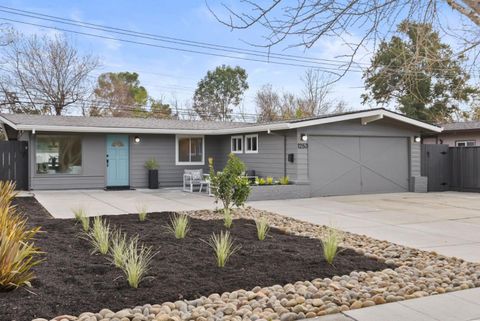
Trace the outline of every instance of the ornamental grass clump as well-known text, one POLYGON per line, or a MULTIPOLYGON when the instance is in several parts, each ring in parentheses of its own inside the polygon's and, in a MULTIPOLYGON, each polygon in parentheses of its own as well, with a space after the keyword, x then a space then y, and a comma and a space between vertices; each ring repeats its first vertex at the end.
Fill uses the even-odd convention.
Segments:
POLYGON ((255 221, 256 224, 257 234, 258 239, 261 241, 265 240, 266 237, 270 229, 267 219, 264 217, 263 217, 258 220, 255 221))
POLYGON ((92 253, 98 252, 105 255, 108 254, 110 245, 110 235, 111 233, 109 224, 104 220, 98 216, 93 219, 93 223, 91 228, 87 235, 94 249, 92 253))
POLYGON ((130 239, 127 245, 125 260, 122 269, 127 279, 129 285, 133 288, 137 288, 147 272, 148 272, 150 264, 153 258, 157 254, 153 252, 151 247, 147 247, 144 245, 139 245, 138 237, 134 237, 130 239))
POLYGON ((85 209, 82 207, 77 207, 79 208, 72 209, 76 221, 80 223, 84 232, 88 232, 90 225, 90 220, 86 213, 85 209))
POLYGON ((219 235, 213 233, 208 243, 213 250, 216 258, 216 262, 218 267, 223 268, 226 264, 230 257, 235 253, 241 248, 239 245, 234 246, 234 243, 228 231, 225 232, 221 231, 219 235))
POLYGON ((111 236, 111 241, 110 254, 112 262, 116 267, 122 268, 125 264, 127 252, 127 241, 126 234, 119 230, 115 230, 111 236))
POLYGON ((279 184, 282 185, 289 185, 289 177, 287 176, 283 176, 285 177, 281 177, 279 180, 279 184))
POLYGON ((321 239, 323 250, 323 254, 325 259, 329 264, 333 265, 333 262, 336 256, 339 252, 339 245, 341 241, 341 235, 339 231, 331 227, 327 227, 323 234, 321 239))
POLYGON ((39 249, 34 246, 33 238, 40 231, 40 227, 30 228, 27 227, 27 220, 20 215, 11 203, 13 199, 16 195, 15 190, 15 183, 0 181, 0 291, 11 290, 26 285, 31 287, 31 280, 35 278, 32 268, 43 261, 36 257, 41 253, 39 249))
POLYGON ((148 212, 148 208, 147 206, 143 204, 144 205, 138 205, 137 208, 139 219, 142 222, 146 220, 148 212))
POLYGON ((226 211, 224 211, 224 216, 223 220, 224 222, 224 226, 229 229, 230 229, 233 223, 233 217, 230 210, 226 211))
POLYGON ((190 229, 190 225, 188 216, 185 214, 174 214, 170 219, 170 225, 166 227, 169 231, 173 233, 176 239, 184 239, 189 231, 190 229))

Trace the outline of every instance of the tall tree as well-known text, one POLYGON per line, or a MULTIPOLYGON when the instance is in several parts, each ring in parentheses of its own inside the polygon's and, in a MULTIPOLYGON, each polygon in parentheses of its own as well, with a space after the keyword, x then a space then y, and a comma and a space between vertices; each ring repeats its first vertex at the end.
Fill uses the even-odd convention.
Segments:
POLYGON ((34 36, 29 37, 16 33, 14 39, 5 48, 3 56, 6 63, 3 75, 4 79, 0 83, 0 88, 3 94, 4 104, 10 112, 42 113, 58 115, 62 114, 67 106, 82 100, 89 92, 88 76, 98 65, 98 59, 90 55, 81 55, 75 47, 63 36, 57 35, 53 37, 46 36, 42 37, 34 36))
MULTIPOLYGON (((311 48, 317 43, 332 38, 341 41, 347 50, 343 57, 350 57, 344 67, 337 70, 337 74, 343 75, 345 71, 357 66, 352 59, 357 55, 362 56, 362 48, 370 44, 374 45, 393 34, 395 26, 405 19, 427 23, 434 23, 447 34, 452 35, 460 40, 461 44, 458 54, 471 50, 473 59, 478 59, 477 51, 480 44, 480 5, 478 0, 404 0, 400 1, 382 0, 373 1, 363 0, 348 1, 336 0, 311 0, 295 1, 283 0, 261 1, 251 0, 245 2, 245 6, 224 5, 218 10, 210 10, 219 21, 231 29, 253 29, 266 31, 261 39, 266 39, 264 43, 259 43, 255 45, 270 48, 282 42, 288 43, 289 47, 296 46, 311 48), (451 21, 460 21, 455 26, 451 21)), ((323 66, 335 69, 335 61, 320 61, 323 66)))
POLYGON ((200 81, 194 94, 194 98, 193 108, 201 119, 226 121, 231 120, 231 114, 235 108, 240 104, 243 94, 249 87, 247 81, 247 74, 245 70, 238 66, 233 68, 229 66, 223 65, 218 67, 213 71, 208 71, 206 76, 200 81))
POLYGON ((148 94, 146 88, 140 85, 139 76, 136 72, 110 72, 101 74, 98 78, 97 85, 94 92, 96 103, 92 108, 93 113, 101 115, 107 115, 119 117, 122 116, 141 116, 144 111, 145 106, 148 100, 148 94))
POLYGON ((363 95, 364 103, 371 100, 379 104, 387 104, 394 101, 400 111, 409 116, 426 121, 439 122, 449 121, 453 113, 459 112, 461 104, 469 101, 478 91, 468 84, 469 75, 461 66, 462 58, 455 58, 449 45, 442 43, 438 33, 432 29, 431 25, 405 21, 398 26, 398 35, 393 36, 390 41, 381 43, 378 50, 372 59, 371 65, 364 74, 367 93, 363 95))
POLYGON ((149 101, 149 117, 155 118, 166 119, 176 118, 176 116, 172 115, 172 110, 170 105, 162 102, 162 100, 157 100, 150 98, 149 101))

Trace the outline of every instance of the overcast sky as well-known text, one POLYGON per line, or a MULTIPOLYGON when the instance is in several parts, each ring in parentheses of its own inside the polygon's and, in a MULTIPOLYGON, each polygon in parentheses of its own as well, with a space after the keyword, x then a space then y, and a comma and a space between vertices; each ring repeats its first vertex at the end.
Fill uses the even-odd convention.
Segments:
MULTIPOLYGON (((230 58, 209 56, 152 47, 86 36, 68 35, 82 52, 94 54, 100 57, 103 66, 96 73, 111 71, 134 71, 139 73, 141 82, 152 96, 156 98, 164 97, 167 102, 174 96, 182 102, 191 98, 197 83, 208 71, 221 64, 238 65, 246 69, 250 87, 245 96, 245 107, 247 112, 255 112, 255 107, 253 98, 257 90, 264 84, 271 84, 274 88, 299 93, 302 84, 300 79, 306 68, 239 60, 230 58)), ((135 1, 91 0, 79 1, 45 0, 41 1, 27 0, 3 1, 3 5, 76 20, 122 28, 148 33, 197 41, 260 50, 249 46, 246 42, 261 42, 260 33, 257 29, 238 31, 232 31, 216 21, 207 8, 203 0, 173 1, 158 1, 149 0, 135 1)), ((363 91, 361 73, 351 72, 332 87, 332 99, 345 100, 352 109, 368 108, 362 105, 360 96, 363 91)), ((306 51, 302 48, 286 49, 287 43, 277 47, 275 51, 288 54, 330 59, 336 59, 349 50, 337 39, 325 39, 306 51)), ((55 33, 51 29, 28 25, 12 23, 16 29, 26 33, 55 33)), ((48 26, 61 26, 57 24, 25 17, 20 17, 1 12, 0 16, 27 22, 42 24, 48 26)), ((355 60, 365 62, 369 60, 369 51, 365 51, 355 60)), ((353 32, 348 36, 355 40, 360 36, 353 32)), ((215 9, 219 1, 209 1, 215 9)), ((82 31, 81 28, 62 26, 67 28, 82 31)), ((100 30, 95 34, 108 35, 100 30)))

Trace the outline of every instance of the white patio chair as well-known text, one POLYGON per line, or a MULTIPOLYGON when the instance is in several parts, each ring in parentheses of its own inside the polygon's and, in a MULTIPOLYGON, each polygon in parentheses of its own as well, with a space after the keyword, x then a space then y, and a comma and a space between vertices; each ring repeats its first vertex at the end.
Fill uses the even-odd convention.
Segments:
POLYGON ((199 186, 199 192, 201 192, 203 188, 204 184, 208 186, 209 183, 205 178, 203 174, 203 169, 198 169, 192 170, 186 169, 184 170, 183 179, 183 191, 189 192, 193 192, 193 188, 195 185, 199 186))

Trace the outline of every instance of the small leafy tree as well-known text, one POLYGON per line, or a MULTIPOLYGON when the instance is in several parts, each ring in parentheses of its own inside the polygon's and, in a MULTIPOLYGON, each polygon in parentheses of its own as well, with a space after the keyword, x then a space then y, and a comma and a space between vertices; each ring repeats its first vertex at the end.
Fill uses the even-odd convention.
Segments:
POLYGON ((236 156, 231 153, 229 157, 226 165, 222 172, 214 172, 213 160, 209 158, 210 174, 210 178, 212 187, 212 191, 215 197, 216 202, 221 201, 223 205, 223 212, 226 217, 230 216, 230 211, 233 206, 239 207, 244 205, 250 193, 250 188, 248 180, 244 175, 246 168, 245 164, 236 156))

